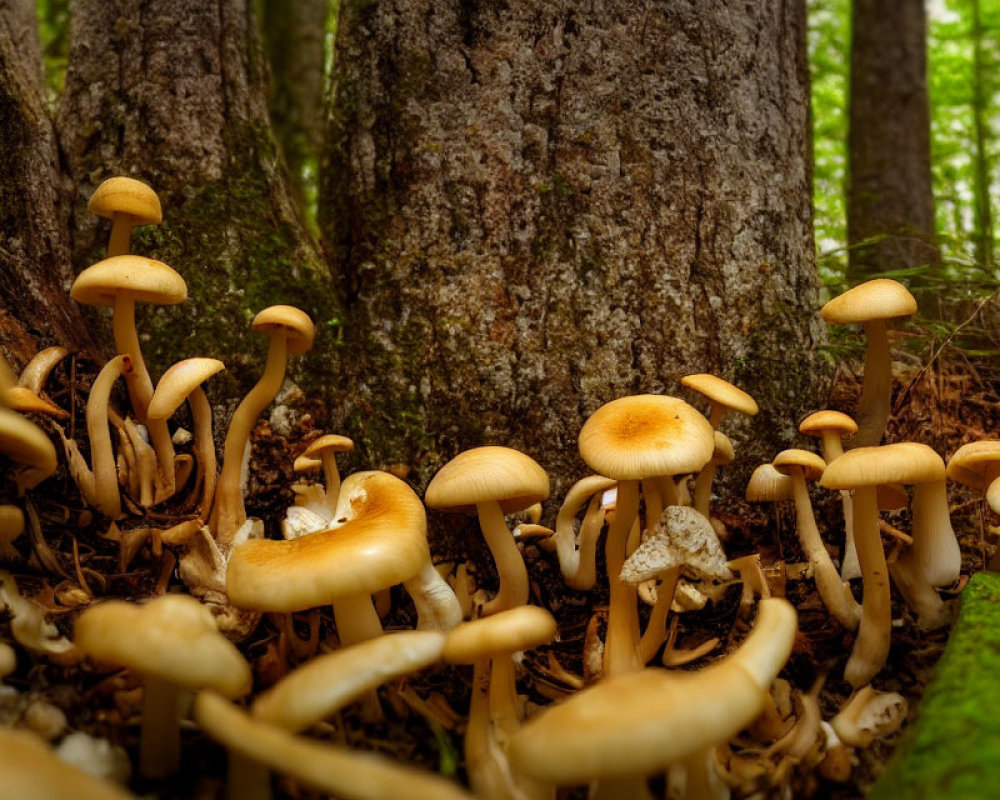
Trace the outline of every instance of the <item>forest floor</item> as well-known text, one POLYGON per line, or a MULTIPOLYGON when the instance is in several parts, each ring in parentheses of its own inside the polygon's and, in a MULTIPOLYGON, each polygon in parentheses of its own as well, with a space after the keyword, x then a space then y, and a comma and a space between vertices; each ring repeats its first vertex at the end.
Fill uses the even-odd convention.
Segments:
MULTIPOLYGON (((103 525, 84 509, 71 482, 62 472, 29 495, 44 536, 23 535, 16 543, 19 557, 0 564, 13 575, 22 593, 41 604, 60 631, 71 638, 74 618, 97 597, 122 597, 137 600, 165 590, 182 590, 170 549, 144 544, 127 565, 121 564, 118 544, 101 536, 103 525)), ((723 497, 716 512, 730 533, 725 545, 729 557, 760 553, 775 593, 784 593, 799 610, 800 632, 783 676, 802 693, 821 675, 827 676, 819 700, 824 720, 832 717, 850 694, 850 686, 840 678, 853 638, 826 615, 812 581, 800 578, 794 565, 803 561, 790 511, 723 497)), ((471 667, 438 667, 381 690, 385 720, 366 724, 352 707, 313 733, 359 748, 376 750, 464 779, 460 734, 470 695, 471 667)), ((944 360, 939 351, 930 358, 909 357, 896 367, 893 416, 886 441, 921 441, 946 458, 966 441, 996 437, 1000 418, 997 377, 959 356, 944 360)), ((58 659, 18 648, 18 667, 3 683, 15 690, 0 697, 0 724, 31 724, 31 707, 41 702, 62 710, 69 728, 110 740, 135 757, 141 694, 140 682, 126 671, 104 671, 86 661, 58 659)), ((565 588, 554 555, 533 544, 521 544, 532 581, 532 601, 549 609, 559 621, 559 640, 526 655, 518 685, 531 710, 571 693, 574 676, 584 675, 583 652, 590 619, 600 616, 607 591, 579 592, 565 588)), ((749 780, 734 796, 849 799, 861 797, 880 772, 899 736, 895 733, 856 753, 850 776, 836 781, 779 759, 764 759, 769 768, 749 780)), ((892 646, 888 663, 873 683, 878 690, 898 692, 908 699, 911 718, 948 635, 918 631, 912 615, 894 594, 892 646)), ((303 430, 293 440, 277 435, 263 422, 256 429, 248 512, 267 521, 274 536, 276 523, 292 500, 292 462, 316 431, 303 430)), ((167 784, 130 786, 141 795, 159 798, 221 798, 225 755, 192 725, 184 730, 183 773, 167 784)), ((686 668, 696 668, 722 655, 739 627, 740 587, 733 585, 703 609, 679 615, 677 647, 693 647, 717 635, 723 644, 686 668)), ((979 498, 955 484, 949 484, 953 521, 963 552, 963 577, 984 567, 1000 533, 979 498)), ((466 564, 483 589, 495 588, 496 578, 489 553, 460 521, 431 513, 429 519, 435 560, 466 564)), ((267 617, 240 647, 254 667, 257 691, 276 681, 294 665, 277 628, 267 617)), ((54 400, 81 409, 92 365, 82 363, 55 375, 54 400)), ((858 391, 856 376, 842 367, 833 380, 829 407, 849 410, 858 391)), ((393 590, 391 608, 383 620, 387 629, 412 628, 415 614, 405 593, 393 590)), ((318 618, 320 643, 335 637, 330 610, 296 616, 295 626, 303 639, 318 618)), ((839 503, 819 501, 817 516, 831 546, 841 525, 839 503)), ((288 781, 279 780, 277 796, 295 798, 314 796, 288 781)), ((909 527, 905 510, 885 517, 890 524, 906 532, 909 527)), ((751 755, 767 749, 744 738, 735 747, 751 755)), ((11 642, 8 613, 0 616, 0 639, 11 642)), ((170 518, 129 521, 129 525, 169 524, 170 518)), ((583 789, 559 795, 584 798, 583 789)), ((884 541, 890 554, 896 546, 888 536, 884 541)), ((662 793, 662 779, 652 786, 662 793)))

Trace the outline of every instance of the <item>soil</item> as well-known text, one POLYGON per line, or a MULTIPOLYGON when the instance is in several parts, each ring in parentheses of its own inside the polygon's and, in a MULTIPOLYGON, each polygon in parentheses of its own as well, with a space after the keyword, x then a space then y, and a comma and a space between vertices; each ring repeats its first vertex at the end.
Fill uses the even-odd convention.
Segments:
MULTIPOLYGON (((59 631, 71 638, 74 618, 90 604, 107 596, 139 600, 161 591, 184 591, 171 549, 146 540, 128 564, 122 564, 119 544, 104 536, 109 524, 86 509, 64 468, 22 500, 37 517, 40 534, 27 531, 14 543, 19 556, 0 563, 15 579, 20 592, 42 605, 59 631)), ((731 558, 759 552, 773 592, 787 596, 800 612, 800 632, 783 676, 798 695, 826 676, 819 700, 824 719, 830 719, 852 692, 841 676, 853 638, 827 615, 811 581, 793 567, 804 559, 794 534, 794 511, 721 497, 714 512, 726 527, 725 551, 731 558)), ((471 668, 441 666, 381 689, 384 720, 370 724, 354 705, 311 733, 360 749, 375 750, 464 780, 461 732, 470 697, 471 668)), ((17 691, 0 699, 0 722, 25 725, 27 708, 39 699, 62 710, 70 730, 83 730, 136 754, 141 688, 136 676, 83 661, 54 658, 16 645, 18 666, 3 682, 17 691)), ((1000 423, 994 377, 964 358, 943 359, 939 350, 932 359, 907 357, 895 375, 893 416, 885 441, 921 441, 946 457, 965 442, 990 437, 1000 423)), ((531 601, 552 611, 559 623, 558 641, 523 655, 518 685, 529 713, 568 694, 585 675, 584 647, 602 623, 606 589, 581 592, 565 588, 555 556, 536 544, 520 542, 531 578, 531 601)), ((849 774, 833 780, 814 764, 795 763, 767 750, 772 741, 747 731, 733 742, 727 754, 745 777, 733 796, 765 798, 859 798, 879 775, 899 736, 898 732, 877 739, 871 747, 855 751, 849 774)), ((269 535, 278 536, 277 523, 292 500, 293 460, 320 432, 321 409, 299 409, 294 433, 283 437, 262 421, 255 430, 247 513, 265 520, 269 535)), ((922 633, 894 591, 892 646, 888 663, 873 682, 876 689, 901 693, 908 701, 911 719, 947 638, 947 632, 922 633)), ((678 615, 676 648, 693 648, 716 636, 721 644, 683 669, 698 669, 733 648, 749 625, 738 583, 723 589, 703 608, 678 615)), ((221 798, 225 765, 222 751, 191 725, 184 729, 183 772, 174 780, 156 785, 133 781, 132 790, 158 798, 221 798)), ((497 583, 492 561, 471 520, 429 512, 434 560, 467 566, 480 589, 491 595, 497 583)), ((956 484, 949 484, 953 523, 962 547, 964 575, 983 568, 994 550, 997 527, 980 499, 956 484)), ((266 617, 239 646, 254 667, 257 692, 277 680, 297 663, 274 621, 266 617)), ((96 369, 81 358, 59 366, 47 385, 51 399, 73 413, 65 431, 86 450, 81 411, 96 369)), ((815 490, 817 517, 833 555, 839 555, 840 502, 815 490)), ((120 529, 165 528, 188 517, 169 507, 144 516, 135 506, 120 529)), ((297 634, 305 640, 318 618, 321 647, 336 643, 330 610, 294 615, 297 634)), ((859 388, 855 374, 841 367, 832 385, 829 406, 850 411, 859 388)), ((406 594, 397 586, 383 624, 388 630, 412 627, 416 617, 406 594)), ((314 796, 292 782, 278 778, 276 796, 294 798, 314 796)), ((884 520, 901 531, 910 529, 906 511, 887 514, 884 520)), ((0 614, 0 638, 13 643, 9 613, 0 614)), ((901 546, 889 535, 883 540, 890 557, 901 546)), ((57 440, 53 421, 32 417, 57 440)), ((584 789, 562 791, 560 797, 586 797, 584 789)), ((550 507, 541 521, 552 526, 556 507, 550 507)), ((658 794, 664 789, 662 778, 650 783, 658 794)), ((404 477, 408 469, 398 464, 392 471, 404 477)), ((955 598, 961 585, 944 593, 955 598)))

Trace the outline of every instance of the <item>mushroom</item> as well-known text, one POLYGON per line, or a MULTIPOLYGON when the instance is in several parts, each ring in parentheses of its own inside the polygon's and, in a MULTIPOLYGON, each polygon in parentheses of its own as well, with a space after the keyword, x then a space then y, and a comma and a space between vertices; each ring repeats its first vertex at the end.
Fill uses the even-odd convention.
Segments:
POLYGON ((555 535, 541 541, 543 547, 556 550, 561 572, 568 586, 575 589, 585 591, 593 588, 596 578, 596 550, 598 538, 604 522, 605 514, 601 503, 603 493, 617 485, 617 480, 598 475, 590 475, 574 483, 564 498, 556 519, 555 535), (574 532, 574 522, 580 508, 586 501, 587 508, 577 536, 574 532))
POLYGON ((862 391, 855 415, 859 430, 851 443, 854 447, 879 445, 890 413, 891 361, 887 331, 890 320, 911 316, 917 311, 916 300, 902 284, 892 279, 879 278, 858 285, 826 303, 821 310, 825 322, 839 324, 860 323, 864 325, 866 345, 862 391))
POLYGON ((46 399, 41 397, 25 387, 16 386, 9 389, 7 393, 7 401, 11 409, 23 413, 37 413, 59 419, 68 419, 70 415, 65 410, 46 399))
POLYGON ((20 556, 12 542, 23 533, 25 526, 24 512, 17 506, 10 504, 0 504, 0 561, 12 561, 19 560, 20 556))
POLYGON ((157 503, 173 494, 174 480, 173 461, 174 453, 169 431, 165 421, 147 421, 147 410, 153 391, 153 384, 142 356, 135 321, 135 306, 136 302, 164 305, 180 303, 187 298, 187 288, 182 276, 162 262, 138 256, 120 255, 99 262, 80 273, 72 285, 70 295, 75 301, 89 305, 113 307, 113 332, 117 353, 130 357, 132 369, 126 378, 131 404, 137 420, 148 427, 150 438, 157 455, 157 503))
MULTIPOLYGON (((858 634, 845 670, 845 679, 857 688, 866 684, 879 672, 888 655, 891 631, 890 593, 886 563, 880 536, 877 486, 888 483, 935 481, 934 475, 939 474, 942 482, 945 469, 939 457, 925 445, 906 442, 874 447, 862 447, 851 450, 827 465, 820 482, 824 488, 853 490, 854 529, 863 581, 862 611, 858 634)), ((923 498, 925 502, 937 498, 934 489, 923 498)), ((921 513, 922 519, 930 521, 928 515, 921 513)))
MULTIPOLYGON (((800 424, 799 429, 801 433, 819 438, 821 442, 821 451, 827 464, 843 454, 843 437, 857 433, 858 428, 857 423, 848 415, 832 410, 821 410, 806 417, 800 424)), ((845 525, 845 545, 841 560, 841 579, 848 580, 861 576, 853 533, 853 517, 850 491, 840 491, 845 525)))
POLYGON ((305 313, 291 306, 277 305, 266 308, 257 314, 252 323, 251 329, 271 338, 264 371, 259 380, 238 405, 230 421, 225 440, 222 470, 217 485, 209 526, 221 551, 226 552, 232 547, 238 531, 246 520, 240 481, 244 452, 248 447, 252 428, 258 417, 278 393, 284 380, 288 357, 305 353, 312 347, 315 330, 313 323, 305 313))
POLYGON ((252 539, 234 548, 226 570, 226 593, 232 605, 263 612, 296 612, 331 602, 342 646, 382 635, 382 626, 371 600, 371 594, 417 576, 430 557, 426 536, 426 519, 423 505, 406 483, 385 472, 371 471, 352 474, 343 482, 335 527, 291 540, 252 539))
POLYGON ((523 559, 503 516, 519 511, 547 498, 549 493, 549 478, 543 469, 530 457, 514 449, 496 446, 485 446, 464 451, 443 466, 428 484, 424 500, 429 508, 455 513, 477 513, 481 530, 495 561, 500 583, 497 594, 482 607, 481 614, 487 615, 525 604, 528 598, 528 578, 523 559))
POLYGON ((88 206, 88 212, 112 220, 112 226, 108 248, 108 256, 127 255, 130 251, 130 237, 132 227, 162 223, 162 212, 159 199, 154 190, 141 181, 126 177, 113 177, 102 182, 91 197, 88 206))
POLYGON ((607 678, 540 712, 513 736, 508 750, 513 773, 526 775, 542 783, 571 786, 599 780, 599 789, 590 797, 627 799, 648 797, 644 777, 679 762, 687 767, 687 797, 696 800, 713 796, 708 787, 715 777, 708 772, 708 758, 716 748, 751 722, 766 706, 768 688, 790 655, 797 627, 795 610, 784 598, 761 599, 756 625, 738 649, 725 658, 695 673, 648 668, 607 678))
POLYGON ((27 389, 36 396, 41 396, 43 387, 54 367, 70 353, 66 348, 59 346, 50 346, 36 353, 22 369, 17 381, 18 386, 27 389))
POLYGON ((182 690, 211 688, 232 699, 250 692, 252 677, 249 666, 234 645, 219 632, 210 611, 189 595, 167 594, 140 605, 114 600, 105 601, 87 608, 76 620, 75 639, 77 647, 96 660, 126 667, 145 676, 144 707, 140 737, 140 774, 147 778, 164 778, 176 772, 180 761, 180 699, 182 690))
POLYGON ((727 411, 733 410, 748 416, 756 415, 760 409, 752 396, 727 381, 710 374, 701 373, 686 376, 681 379, 682 385, 706 397, 711 403, 709 421, 713 429, 717 429, 727 411))
POLYGON ((851 593, 850 585, 842 581, 818 530, 807 488, 806 480, 815 481, 822 475, 827 465, 822 458, 806 450, 788 449, 778 454, 772 463, 776 469, 791 478, 796 510, 796 532, 816 583, 817 589, 824 604, 838 623, 848 630, 856 630, 860 622, 861 609, 851 593))
POLYGON ((517 700, 515 669, 511 656, 517 652, 534 648, 551 641, 557 633, 556 622, 550 613, 538 607, 523 605, 461 624, 448 634, 443 649, 444 660, 451 664, 474 664, 471 706, 464 742, 467 773, 474 793, 485 800, 505 800, 512 797, 544 797, 547 793, 518 780, 518 775, 511 775, 505 753, 508 742, 521 726, 517 700))
POLYGON ((651 660, 666 638, 666 620, 672 604, 678 580, 683 572, 694 580, 730 580, 732 576, 716 532, 705 516, 691 507, 671 506, 665 510, 649 535, 628 558, 621 569, 620 580, 633 585, 654 579, 660 580, 656 593, 656 601, 639 644, 640 660, 644 665, 651 660))
POLYGON ((223 362, 213 358, 189 358, 172 365, 161 377, 150 401, 148 415, 150 420, 167 420, 186 398, 191 408, 194 430, 194 448, 199 476, 197 482, 200 487, 200 507, 206 515, 211 506, 216 484, 216 456, 212 428, 212 411, 201 385, 212 376, 226 368, 223 362))
POLYGON ((3 796, 20 800, 55 800, 59 798, 72 798, 76 800, 134 800, 134 796, 113 784, 99 779, 61 760, 42 738, 28 730, 0 726, 0 768, 3 796))
POLYGON ((27 489, 32 489, 56 471, 57 461, 55 449, 42 429, 16 412, 0 406, 0 454, 7 456, 14 465, 14 476, 19 496, 27 489))
MULTIPOLYGON (((397 764, 380 755, 353 752, 343 747, 320 743, 290 733, 278 727, 248 715, 214 692, 204 691, 195 696, 193 715, 198 724, 209 736, 246 761, 255 762, 273 771, 289 776, 310 787, 346 800, 383 800, 402 796, 409 800, 474 800, 469 794, 452 782, 438 775, 412 767, 397 764)), ((250 800, 269 796, 264 786, 241 784, 239 772, 229 775, 229 796, 250 800)))
POLYGON ((353 451, 354 443, 349 437, 333 434, 329 434, 312 441, 301 456, 320 460, 324 473, 326 503, 332 515, 336 508, 341 484, 341 479, 336 460, 336 453, 353 451))
MULTIPOLYGON (((636 589, 620 579, 629 533, 638 517, 640 480, 648 479, 643 488, 652 488, 651 478, 698 472, 711 457, 714 446, 713 428, 700 413, 679 398, 654 395, 638 395, 614 400, 601 407, 588 418, 579 434, 579 450, 582 458, 593 471, 618 480, 617 503, 614 521, 610 524, 605 543, 605 549, 610 588, 606 646, 604 652, 605 674, 611 676, 639 668, 639 625, 636 589)), ((647 504, 647 509, 661 507, 662 500, 658 498, 647 504)))
POLYGON ((906 699, 898 693, 877 691, 870 685, 866 685, 853 694, 833 719, 831 724, 839 740, 853 747, 868 747, 877 736, 884 735, 895 731, 903 724, 907 717, 908 705, 906 699))
POLYGON ((1000 440, 979 440, 961 446, 947 462, 947 477, 962 484, 981 492, 994 512, 1000 513, 1000 504, 996 504, 994 499, 1000 486, 997 480, 1000 476, 1000 440))

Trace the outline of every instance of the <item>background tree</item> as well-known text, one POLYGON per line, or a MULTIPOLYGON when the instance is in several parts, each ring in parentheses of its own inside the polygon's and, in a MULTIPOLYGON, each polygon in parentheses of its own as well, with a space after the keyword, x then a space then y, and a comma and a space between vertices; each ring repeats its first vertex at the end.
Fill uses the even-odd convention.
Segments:
POLYGON ((853 0, 848 148, 847 235, 851 247, 847 279, 852 283, 871 277, 875 273, 937 264, 939 256, 933 239, 934 217, 930 162, 929 116, 926 76, 926 20, 924 0, 904 0, 888 3, 872 0, 853 0))
POLYGON ((318 210, 351 306, 345 341, 342 412, 348 433, 363 442, 371 462, 404 461, 428 471, 459 449, 484 442, 508 442, 535 455, 557 476, 579 475, 574 443, 582 421, 603 402, 631 392, 681 392, 678 380, 684 373, 713 370, 756 394, 764 410, 753 427, 755 456, 770 457, 802 409, 821 403, 815 349, 823 334, 815 313, 816 288, 810 206, 809 118, 804 3, 728 5, 708 1, 650 7, 638 2, 597 2, 584 8, 538 0, 516 4, 418 0, 347 1, 340 8, 333 110, 318 210))
POLYGON ((134 251, 166 261, 185 277, 192 298, 184 305, 147 311, 142 330, 150 332, 148 359, 161 370, 181 356, 218 355, 227 362, 230 397, 254 380, 266 349, 249 330, 248 319, 265 306, 283 302, 299 306, 311 315, 321 334, 316 349, 328 353, 311 361, 313 372, 330 368, 326 322, 339 314, 328 273, 291 190, 270 127, 266 102, 267 73, 252 0, 74 0, 71 7, 69 67, 57 117, 64 161, 76 193, 72 223, 74 260, 78 268, 102 258, 107 234, 106 223, 85 212, 86 201, 101 180, 116 174, 143 178, 159 192, 164 209, 164 225, 136 228, 134 251))

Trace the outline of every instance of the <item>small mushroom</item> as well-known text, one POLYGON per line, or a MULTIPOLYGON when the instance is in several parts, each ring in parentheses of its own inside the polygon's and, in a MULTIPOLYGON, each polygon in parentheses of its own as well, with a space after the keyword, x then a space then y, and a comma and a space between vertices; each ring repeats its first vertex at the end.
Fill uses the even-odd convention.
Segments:
POLYGON ((596 553, 597 543, 605 518, 602 500, 603 493, 617 485, 617 480, 598 475, 590 475, 574 483, 564 498, 556 519, 555 533, 550 540, 555 548, 563 577, 571 588, 585 591, 593 588, 596 578, 596 553), (575 517, 585 502, 588 506, 577 536, 574 532, 575 517))
POLYGON ((218 481, 209 525, 221 551, 228 552, 232 547, 238 530, 247 521, 241 487, 241 467, 254 423, 262 412, 274 399, 284 381, 288 357, 305 353, 312 347, 315 330, 313 323, 305 313, 291 306, 277 305, 266 308, 257 314, 252 323, 251 329, 271 338, 263 374, 237 407, 230 421, 225 440, 222 470, 218 481))
POLYGON ((852 442, 853 447, 878 445, 881 441, 890 412, 891 364, 888 336, 888 322, 913 315, 917 309, 916 300, 903 285, 893 279, 879 278, 858 285, 826 303, 821 311, 824 320, 829 323, 841 324, 860 323, 864 326, 866 345, 862 391, 855 416, 859 429, 852 442))
POLYGON ((711 403, 709 421, 713 429, 717 429, 727 411, 733 410, 748 416, 756 415, 760 409, 752 396, 725 380, 710 374, 701 373, 686 376, 680 380, 682 385, 706 397, 711 403))
POLYGON ((349 437, 333 434, 329 434, 312 441, 302 455, 306 458, 318 459, 322 465, 325 481, 325 493, 326 503, 332 515, 336 508, 341 484, 341 479, 336 460, 337 453, 350 452, 354 447, 354 443, 349 437))
POLYGON ((141 605, 114 600, 101 602, 85 610, 76 620, 75 641, 77 646, 94 659, 131 669, 145 677, 144 706, 140 739, 140 774, 147 778, 164 778, 176 772, 180 761, 180 698, 182 690, 211 688, 230 698, 242 696, 251 690, 252 678, 249 666, 234 645, 219 633, 210 610, 188 595, 166 594, 141 605))
POLYGON ((112 226, 108 248, 108 256, 124 255, 130 253, 130 236, 133 227, 145 225, 158 224, 162 223, 162 212, 159 198, 153 189, 143 182, 127 177, 113 177, 102 182, 91 197, 87 207, 89 212, 111 220, 112 226))
POLYGON ((27 489, 32 489, 56 471, 57 461, 55 448, 42 429, 16 412, 0 406, 0 454, 7 456, 14 465, 14 478, 20 495, 27 489))
POLYGON ((27 389, 36 396, 42 396, 44 385, 55 366, 70 353, 66 348, 59 346, 50 346, 36 353, 22 369, 17 381, 17 385, 27 389))

